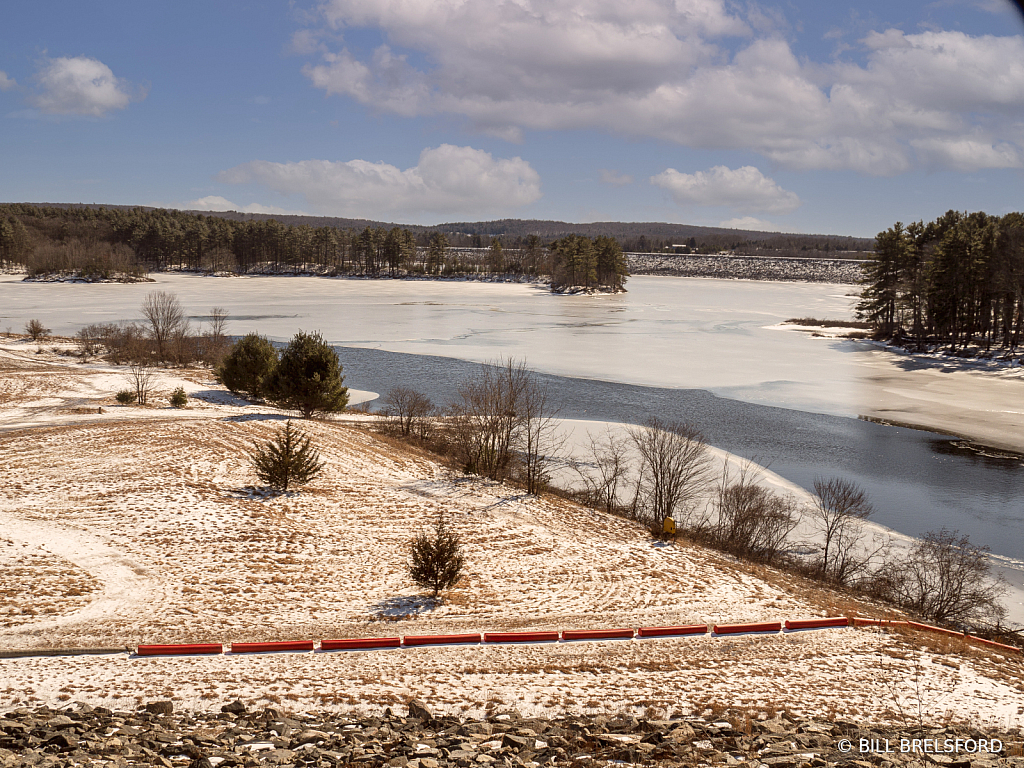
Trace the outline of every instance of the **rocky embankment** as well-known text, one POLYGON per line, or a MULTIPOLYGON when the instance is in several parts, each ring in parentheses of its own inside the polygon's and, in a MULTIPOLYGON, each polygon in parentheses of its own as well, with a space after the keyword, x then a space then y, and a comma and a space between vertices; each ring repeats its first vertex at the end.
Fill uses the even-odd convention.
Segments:
POLYGON ((286 714, 274 708, 251 711, 237 701, 209 714, 175 713, 170 701, 159 701, 130 714, 77 703, 63 710, 19 708, 0 717, 0 766, 106 766, 153 765, 168 768, 229 768, 233 766, 388 766, 394 768, 483 768, 509 766, 640 764, 683 765, 749 765, 755 768, 818 768, 835 765, 863 768, 939 764, 953 768, 1023 767, 1019 734, 983 732, 965 728, 867 728, 847 723, 803 721, 780 715, 769 719, 721 718, 674 720, 638 719, 632 716, 567 716, 546 720, 523 718, 516 714, 495 714, 485 720, 463 720, 450 716, 435 717, 421 702, 410 701, 407 717, 391 713, 356 719, 334 714, 286 714), (924 751, 901 751, 901 740, 919 739, 924 751), (960 751, 942 751, 960 738, 960 751))
POLYGON ((861 261, 836 259, 819 259, 756 257, 720 255, 662 255, 629 253, 626 258, 631 275, 652 275, 776 281, 794 281, 856 284, 862 280, 861 261))

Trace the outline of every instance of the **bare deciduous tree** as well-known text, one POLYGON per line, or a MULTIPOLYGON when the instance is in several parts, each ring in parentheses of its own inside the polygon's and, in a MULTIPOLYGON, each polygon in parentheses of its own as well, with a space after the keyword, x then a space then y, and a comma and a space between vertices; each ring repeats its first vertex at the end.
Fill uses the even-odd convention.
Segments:
POLYGON ((826 579, 843 585, 863 571, 869 557, 857 551, 862 538, 862 522, 873 513, 873 508, 862 489, 852 482, 842 478, 815 478, 813 485, 815 497, 814 522, 824 538, 822 555, 819 565, 819 574, 826 579))
POLYGON ((388 391, 382 402, 384 407, 381 412, 386 429, 403 436, 415 435, 424 438, 430 429, 430 420, 435 410, 433 404, 426 395, 407 387, 395 387, 388 391))
POLYGON ((25 331, 33 341, 39 341, 45 338, 50 332, 50 329, 45 327, 42 322, 37 319, 33 319, 24 324, 25 331))
POLYGON ((607 427, 603 439, 598 439, 591 435, 589 450, 586 460, 573 462, 573 466, 585 484, 588 503, 602 507, 608 512, 612 512, 618 507, 620 487, 624 484, 630 467, 629 450, 630 442, 627 438, 616 435, 607 427))
POLYGON ((149 327, 149 333, 156 346, 157 357, 161 360, 167 360, 169 343, 187 324, 187 319, 178 299, 174 294, 163 291, 156 291, 147 295, 142 306, 142 313, 149 327))
POLYGON ((789 535, 797 524, 796 502, 790 497, 777 495, 758 483, 758 472, 755 464, 749 462, 742 465, 737 480, 732 480, 727 468, 723 473, 718 488, 716 503, 716 522, 709 532, 716 546, 741 557, 767 563, 777 562, 785 550, 789 535))
POLYGON ((136 402, 140 405, 146 405, 151 392, 152 380, 152 370, 146 363, 134 362, 130 365, 128 374, 126 376, 130 389, 136 394, 136 402))
POLYGON ((479 376, 459 388, 459 400, 449 408, 447 423, 455 458, 465 471, 481 474, 497 481, 516 475, 525 482, 529 493, 536 493, 544 483, 548 467, 558 446, 553 409, 544 388, 523 361, 509 359, 483 366, 479 376))
POLYGON ((998 601, 1005 588, 1005 583, 992 577, 987 547, 971 544, 968 537, 944 528, 926 533, 914 546, 907 557, 887 562, 876 575, 876 582, 880 584, 883 595, 931 621, 956 625, 964 629, 1000 623, 1006 611, 998 601))
POLYGON ((523 392, 530 374, 523 363, 509 360, 483 366, 479 375, 459 388, 459 398, 449 410, 453 442, 457 457, 465 470, 499 480, 504 479, 508 474, 514 459, 514 436, 522 418, 521 409, 523 392))
POLYGON ((686 519, 708 487, 712 471, 711 460, 704 438, 696 428, 688 424, 651 418, 642 425, 628 428, 628 432, 639 454, 639 464, 634 497, 633 514, 636 519, 660 531, 663 520, 668 517, 686 519))
POLYGON ((514 444, 521 462, 520 473, 529 494, 537 494, 550 479, 549 468, 555 453, 564 445, 564 438, 559 436, 557 430, 556 411, 550 403, 546 389, 530 371, 522 391, 519 411, 521 419, 517 432, 514 436, 514 444))

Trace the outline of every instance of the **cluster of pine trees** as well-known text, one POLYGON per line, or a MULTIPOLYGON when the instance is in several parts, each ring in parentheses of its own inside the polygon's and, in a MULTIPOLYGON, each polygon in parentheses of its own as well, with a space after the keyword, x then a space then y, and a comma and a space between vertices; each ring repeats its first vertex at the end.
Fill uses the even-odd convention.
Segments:
POLYGON ((557 291, 574 288, 609 290, 615 292, 623 290, 628 271, 625 257, 619 243, 613 238, 599 235, 593 239, 579 235, 568 235, 552 243, 552 289, 557 291))
POLYGON ((1020 344, 1024 324, 1024 213, 1010 213, 1001 217, 978 213, 950 211, 930 223, 916 222, 905 226, 900 222, 877 235, 874 257, 865 267, 865 284, 857 314, 874 324, 877 336, 922 348, 929 345, 947 345, 954 353, 973 345, 1014 349, 1020 344))
POLYGON ((25 265, 31 274, 76 273, 88 278, 174 269, 211 272, 308 272, 373 276, 493 274, 539 276, 555 273, 586 288, 604 285, 619 289, 626 276, 625 261, 615 239, 571 236, 547 245, 536 235, 490 238, 489 247, 456 247, 450 242, 465 239, 455 235, 393 227, 366 226, 361 231, 330 226, 290 225, 272 219, 240 220, 165 209, 41 206, 12 204, 0 206, 0 266, 25 265))

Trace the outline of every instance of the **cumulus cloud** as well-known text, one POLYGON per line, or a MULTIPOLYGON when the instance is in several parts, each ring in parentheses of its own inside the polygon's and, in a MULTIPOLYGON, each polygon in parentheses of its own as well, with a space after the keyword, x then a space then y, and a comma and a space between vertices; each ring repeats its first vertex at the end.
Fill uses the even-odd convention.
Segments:
POLYGON ((762 232, 778 232, 783 231, 780 226, 769 221, 749 216, 720 221, 718 226, 726 228, 762 232))
POLYGON ((707 171, 701 171, 691 174, 683 173, 671 168, 649 179, 651 183, 670 192, 676 203, 682 206, 729 207, 741 212, 762 212, 778 214, 792 213, 801 203, 797 195, 784 189, 753 166, 744 166, 734 170, 724 166, 716 166, 707 171))
POLYGON ((1019 115, 1024 108, 1024 36, 976 36, 944 30, 908 34, 896 29, 870 33, 853 50, 862 63, 798 60, 774 21, 751 3, 742 18, 726 0, 592 0, 584 4, 560 0, 459 0, 328 0, 319 6, 322 28, 302 35, 312 58, 303 71, 317 88, 353 99, 377 111, 406 116, 449 114, 466 117, 478 130, 515 140, 526 130, 602 129, 628 135, 650 137, 699 148, 754 150, 780 166, 805 169, 848 169, 883 175, 900 173, 920 164, 943 162, 941 153, 918 154, 911 140, 957 141, 987 129, 992 152, 974 154, 982 164, 1002 160, 1013 168, 1013 151, 1021 151, 1019 115), (385 43, 365 57, 334 41, 350 29, 371 29, 381 34, 385 43))
POLYGON ((217 177, 219 181, 235 184, 257 183, 285 195, 298 194, 306 200, 311 209, 321 214, 373 218, 378 218, 386 213, 408 215, 436 214, 446 216, 491 214, 507 212, 535 201, 541 197, 539 174, 522 158, 498 159, 482 150, 445 144, 435 148, 424 149, 416 166, 403 170, 391 164, 361 160, 342 162, 315 160, 285 163, 253 161, 222 172, 217 177))
POLYGON ((6 91, 15 88, 17 85, 16 81, 8 76, 4 71, 0 71, 0 91, 6 91))
POLYGON ((602 183, 614 186, 623 186, 631 184, 634 180, 632 176, 619 173, 618 171, 606 169, 600 169, 600 180, 602 183))
POLYGON ((289 210, 272 206, 267 206, 256 203, 243 206, 234 203, 221 196, 211 195, 184 203, 175 207, 181 210, 208 211, 235 211, 245 213, 254 213, 284 215, 307 215, 304 211, 296 210, 289 210))
POLYGON ((132 87, 125 80, 115 77, 111 69, 96 59, 81 57, 48 59, 34 77, 39 90, 29 98, 30 103, 42 112, 60 115, 85 115, 99 117, 113 110, 125 109, 131 101, 144 98, 144 92, 132 92, 132 87))

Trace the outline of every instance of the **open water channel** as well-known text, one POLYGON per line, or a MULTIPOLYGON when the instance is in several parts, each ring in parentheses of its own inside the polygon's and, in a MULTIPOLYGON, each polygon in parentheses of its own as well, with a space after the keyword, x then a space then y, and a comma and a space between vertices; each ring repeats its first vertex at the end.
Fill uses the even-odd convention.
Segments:
POLYGON ((715 447, 752 459, 807 489, 816 476, 845 476, 866 488, 877 510, 875 521, 912 537, 944 526, 970 535, 972 542, 987 545, 1010 570, 1010 580, 1021 583, 1024 569, 1024 466, 1019 460, 988 457, 957 448, 947 436, 858 420, 866 395, 860 356, 878 353, 864 342, 815 338, 770 327, 790 317, 850 318, 855 300, 852 286, 652 277, 631 278, 628 293, 615 296, 554 296, 539 286, 435 281, 383 281, 287 277, 209 278, 159 274, 156 284, 26 284, 13 277, 0 278, 0 328, 20 329, 29 318, 38 318, 56 333, 71 335, 87 323, 138 319, 142 300, 151 290, 171 290, 198 321, 216 305, 230 312, 229 332, 237 336, 254 330, 284 343, 298 330, 318 330, 339 349, 349 386, 383 393, 397 385, 413 386, 441 404, 483 362, 512 356, 543 374, 564 417, 637 423, 652 415, 695 423, 715 447))

